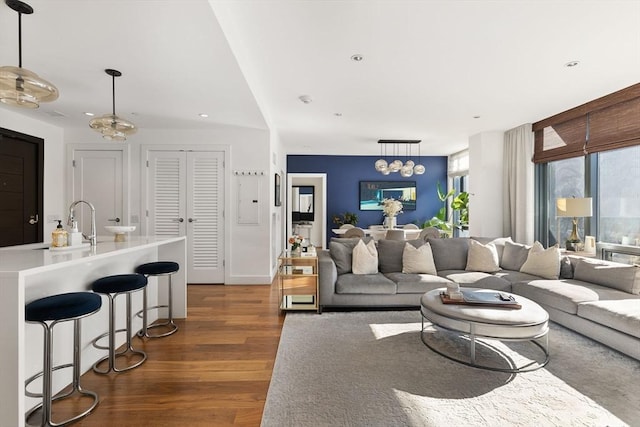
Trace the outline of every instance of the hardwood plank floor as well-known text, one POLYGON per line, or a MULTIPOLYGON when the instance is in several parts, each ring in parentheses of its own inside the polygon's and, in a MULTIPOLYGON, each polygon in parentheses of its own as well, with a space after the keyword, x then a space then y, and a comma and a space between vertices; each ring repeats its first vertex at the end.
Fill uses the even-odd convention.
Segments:
MULTIPOLYGON (((149 358, 141 366, 126 373, 98 375, 90 371, 82 376, 81 385, 86 389, 98 392, 101 402, 90 415, 73 425, 86 427, 197 426, 259 426, 274 364, 284 316, 279 314, 277 283, 270 285, 188 285, 188 319, 176 321, 180 328, 178 332, 168 337, 145 340, 141 346, 139 338, 134 340, 134 347, 139 346, 147 352, 149 358)), ((54 421, 67 416, 66 410, 73 409, 78 402, 55 404, 54 421)))

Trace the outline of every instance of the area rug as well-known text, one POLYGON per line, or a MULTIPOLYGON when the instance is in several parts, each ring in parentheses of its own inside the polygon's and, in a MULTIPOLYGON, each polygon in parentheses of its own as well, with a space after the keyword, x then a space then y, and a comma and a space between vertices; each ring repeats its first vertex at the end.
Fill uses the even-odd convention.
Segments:
MULTIPOLYGON (((640 362, 632 359, 558 325, 552 323, 549 336, 550 360, 546 366, 532 372, 513 374, 482 370, 451 361, 433 352, 423 344, 420 337, 421 319, 418 311, 380 311, 376 312, 328 312, 321 314, 287 313, 262 419, 262 427, 354 426, 640 426, 640 362)), ((531 343, 508 343, 501 349, 520 359, 519 348, 531 343)))

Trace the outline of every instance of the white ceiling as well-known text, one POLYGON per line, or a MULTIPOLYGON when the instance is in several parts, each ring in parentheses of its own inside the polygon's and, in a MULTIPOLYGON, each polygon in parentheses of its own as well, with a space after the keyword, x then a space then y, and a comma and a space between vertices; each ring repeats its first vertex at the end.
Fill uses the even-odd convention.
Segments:
MULTIPOLYGON (((340 154, 379 154, 378 139, 422 139, 422 154, 448 154, 466 147, 469 136, 482 132, 501 131, 541 119, 640 81, 640 0, 383 1, 368 0, 32 0, 35 14, 23 17, 23 65, 58 86, 61 98, 34 111, 20 111, 65 127, 88 126, 84 110, 103 115, 111 110, 111 80, 102 70, 115 67, 124 74, 116 80, 116 113, 135 122, 143 133, 147 128, 211 128, 224 124, 276 130, 289 153, 340 154), (314 101, 305 105, 297 97, 309 94, 314 101), (349 59, 354 54, 363 54, 364 60, 358 63, 349 59), (577 67, 568 68, 563 65, 572 60, 581 61, 577 67), (198 113, 209 113, 209 119, 199 118, 198 113), (53 111, 65 117, 52 117, 53 111)), ((0 4, 0 65, 17 65, 17 14, 0 4)))

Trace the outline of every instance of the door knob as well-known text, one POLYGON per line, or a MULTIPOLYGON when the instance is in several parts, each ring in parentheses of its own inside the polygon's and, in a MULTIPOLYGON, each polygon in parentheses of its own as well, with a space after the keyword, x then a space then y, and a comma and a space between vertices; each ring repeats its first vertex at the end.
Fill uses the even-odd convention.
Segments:
POLYGON ((197 220, 197 218, 189 218, 188 220, 190 223, 198 221, 197 220))
POLYGON ((30 217, 29 224, 33 225, 37 223, 38 223, 39 219, 38 214, 34 215, 31 215, 30 217))
POLYGON ((115 218, 106 220, 108 221, 112 221, 118 223, 121 221, 119 217, 117 217, 115 218))
POLYGON ((184 219, 183 218, 176 218, 171 220, 174 222, 178 222, 180 223, 184 222, 184 219))

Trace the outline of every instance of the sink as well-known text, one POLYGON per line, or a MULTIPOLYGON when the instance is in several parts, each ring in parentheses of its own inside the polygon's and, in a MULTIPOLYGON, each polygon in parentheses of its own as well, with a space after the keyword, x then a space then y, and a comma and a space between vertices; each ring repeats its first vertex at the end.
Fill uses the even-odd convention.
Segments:
POLYGON ((110 225, 108 226, 104 226, 105 230, 114 234, 114 241, 121 242, 126 240, 126 234, 135 230, 137 226, 116 226, 110 225))

